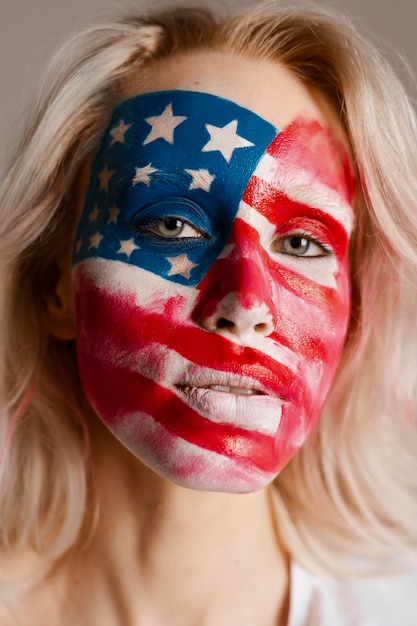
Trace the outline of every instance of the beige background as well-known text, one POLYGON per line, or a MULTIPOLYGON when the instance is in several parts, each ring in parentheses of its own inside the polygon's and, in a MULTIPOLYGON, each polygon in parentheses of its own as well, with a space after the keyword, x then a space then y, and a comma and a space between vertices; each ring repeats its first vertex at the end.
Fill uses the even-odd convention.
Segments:
MULTIPOLYGON (((16 137, 25 105, 30 98, 42 68, 57 45, 80 25, 89 23, 100 17, 130 12, 136 7, 154 6, 155 2, 161 4, 160 0, 137 2, 133 0, 0 0, 0 82, 1 88, 0 111, 0 168, 3 168, 16 137)), ((417 90, 394 51, 407 58, 413 72, 417 75, 417 0, 317 0, 341 9, 350 16, 357 25, 371 36, 387 53, 413 97, 417 90)), ((250 0, 214 0, 215 4, 238 5, 250 4, 250 0)), ((189 4, 198 5, 198 0, 193 1, 188 0, 189 4)), ((177 1, 186 5, 187 0, 177 1)))

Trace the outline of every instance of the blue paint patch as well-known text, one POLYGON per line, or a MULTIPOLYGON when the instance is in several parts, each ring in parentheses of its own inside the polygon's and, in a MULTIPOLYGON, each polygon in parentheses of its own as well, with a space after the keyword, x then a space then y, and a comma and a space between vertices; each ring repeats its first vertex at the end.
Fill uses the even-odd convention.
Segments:
POLYGON ((261 157, 278 132, 275 127, 252 112, 229 101, 209 94, 186 91, 163 91, 140 95, 121 103, 115 110, 93 164, 91 178, 75 241, 73 264, 93 256, 122 261, 141 267, 172 281, 189 285, 198 285, 226 243, 244 191, 261 157), (167 238, 158 235, 158 222, 172 225, 174 217, 196 229, 198 236, 167 238), (182 273, 174 273, 172 259, 186 254, 192 269, 182 273))

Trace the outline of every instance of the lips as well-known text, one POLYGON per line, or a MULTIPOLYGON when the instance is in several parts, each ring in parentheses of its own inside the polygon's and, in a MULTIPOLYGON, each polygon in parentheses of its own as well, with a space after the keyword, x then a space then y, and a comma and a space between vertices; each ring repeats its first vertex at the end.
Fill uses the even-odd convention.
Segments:
MULTIPOLYGON (((269 396, 286 400, 293 395, 292 390, 297 384, 295 375, 291 376, 290 386, 288 385, 290 374, 289 370, 276 363, 273 372, 264 367, 259 367, 246 368, 245 373, 239 371, 241 365, 231 358, 227 361, 227 371, 219 369, 211 365, 200 366, 187 359, 175 351, 161 345, 159 357, 164 359, 171 371, 175 371, 176 367, 183 369, 174 382, 177 388, 200 388, 228 394, 248 396, 269 396)), ((226 368, 225 363, 222 368, 226 368)))
POLYGON ((215 385, 208 387, 177 387, 177 392, 185 404, 197 413, 214 424, 229 425, 250 431, 262 433, 273 437, 277 434, 282 414, 282 401, 278 398, 264 394, 252 389, 236 388, 215 385), (226 390, 239 389, 236 392, 226 390))
POLYGON ((174 352, 169 351, 165 353, 165 366, 171 360, 172 365, 168 370, 174 370, 176 365, 182 366, 184 373, 174 386, 174 392, 182 399, 184 403, 197 413, 212 423, 233 425, 247 430, 256 431, 272 436, 277 434, 282 412, 282 408, 287 390, 282 389, 278 390, 278 377, 276 372, 277 379, 274 391, 270 389, 270 380, 273 374, 264 372, 259 380, 259 372, 255 372, 253 377, 239 375, 202 367, 197 367, 174 352), (262 383, 262 377, 266 383, 262 383))

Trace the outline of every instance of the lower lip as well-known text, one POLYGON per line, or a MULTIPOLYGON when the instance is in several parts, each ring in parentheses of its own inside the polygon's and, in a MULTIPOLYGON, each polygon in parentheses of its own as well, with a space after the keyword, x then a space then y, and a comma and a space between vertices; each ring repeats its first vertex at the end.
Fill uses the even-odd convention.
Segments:
POLYGON ((186 386, 176 387, 183 401, 192 409, 213 423, 222 424, 229 424, 247 430, 254 431, 273 436, 277 433, 281 417, 283 401, 278 398, 266 395, 254 394, 238 394, 231 392, 221 391, 210 388, 186 386))

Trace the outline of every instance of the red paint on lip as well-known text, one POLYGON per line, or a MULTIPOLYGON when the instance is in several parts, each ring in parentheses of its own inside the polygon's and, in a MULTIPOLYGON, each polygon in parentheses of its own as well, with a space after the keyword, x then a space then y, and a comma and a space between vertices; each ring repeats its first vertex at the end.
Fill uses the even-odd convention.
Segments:
POLYGON ((255 466, 261 471, 276 472, 278 464, 275 439, 255 431, 250 431, 231 425, 214 423, 201 416, 187 405, 170 390, 159 385, 152 380, 136 372, 129 371, 126 367, 110 364, 96 357, 96 353, 84 352, 79 358, 80 372, 87 395, 94 400, 94 409, 116 433, 118 428, 123 427, 123 415, 130 421, 133 414, 143 412, 152 416, 155 421, 163 426, 172 434, 200 447, 255 466), (114 388, 124 391, 115 394, 114 388))
POLYGON ((356 185, 356 180, 352 168, 348 152, 341 142, 337 141, 330 130, 325 128, 316 120, 309 120, 299 117, 289 124, 283 131, 279 133, 268 147, 267 152, 275 158, 279 159, 281 168, 296 171, 304 170, 311 172, 316 180, 334 190, 350 205, 353 201, 356 185))

